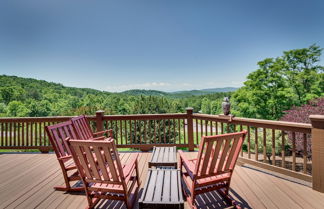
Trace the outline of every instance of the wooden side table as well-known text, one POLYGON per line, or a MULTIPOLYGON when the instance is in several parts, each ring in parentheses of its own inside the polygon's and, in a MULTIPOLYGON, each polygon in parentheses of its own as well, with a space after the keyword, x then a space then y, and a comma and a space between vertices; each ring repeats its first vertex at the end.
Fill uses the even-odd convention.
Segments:
POLYGON ((177 168, 177 163, 176 148, 175 146, 173 147, 154 147, 153 150, 152 156, 149 162, 148 163, 148 167, 150 168, 153 166, 157 167, 166 166, 174 168, 177 168))
POLYGON ((183 209, 184 207, 184 203, 182 190, 180 169, 149 169, 146 182, 143 191, 139 200, 139 208, 154 208, 183 209))

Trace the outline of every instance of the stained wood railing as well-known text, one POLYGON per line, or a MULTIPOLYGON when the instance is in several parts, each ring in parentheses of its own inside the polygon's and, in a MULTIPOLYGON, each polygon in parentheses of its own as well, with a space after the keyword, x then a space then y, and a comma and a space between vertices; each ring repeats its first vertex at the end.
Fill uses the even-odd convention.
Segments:
POLYGON ((116 143, 119 148, 138 148, 142 150, 147 150, 155 146, 167 146, 188 147, 187 121, 188 115, 186 114, 155 114, 133 115, 103 115, 103 112, 101 116, 97 114, 96 118, 88 118, 99 125, 96 126, 98 130, 107 129, 112 129, 115 140, 116 138, 116 143), (101 118, 101 122, 98 122, 97 118, 101 118))
POLYGON ((312 128, 311 124, 294 123, 288 122, 263 120, 215 115, 195 114, 193 115, 194 127, 194 140, 197 145, 202 135, 210 135, 226 133, 244 130, 248 130, 248 134, 244 143, 240 156, 240 162, 250 164, 268 169, 307 181, 311 181, 312 165, 311 154, 311 150, 308 144, 307 140, 310 140, 312 128), (296 147, 297 144, 297 138, 302 147, 298 153, 296 147))
MULTIPOLYGON (((155 146, 175 146, 185 148, 192 150, 198 145, 202 136, 207 135, 212 135, 247 130, 248 132, 239 160, 241 162, 268 169, 301 179, 308 181, 312 181, 312 150, 309 146, 308 140, 311 140, 312 132, 313 128, 311 124, 307 124, 253 119, 234 117, 230 117, 219 115, 193 114, 192 109, 188 108, 186 113, 180 114, 156 114, 134 115, 104 115, 104 112, 98 111, 95 116, 87 116, 93 129, 98 131, 104 129, 113 129, 114 137, 119 148, 135 148, 143 150, 147 150, 155 146)), ((39 149, 46 152, 52 148, 44 131, 45 126, 68 120, 72 117, 48 117, 26 118, 0 118, 0 149, 39 149)))
POLYGON ((44 129, 46 126, 69 120, 71 117, 62 116, 64 117, 30 117, 8 118, 0 118, 0 138, 1 136, 0 145, 0 149, 38 149, 45 152, 52 148, 44 129))

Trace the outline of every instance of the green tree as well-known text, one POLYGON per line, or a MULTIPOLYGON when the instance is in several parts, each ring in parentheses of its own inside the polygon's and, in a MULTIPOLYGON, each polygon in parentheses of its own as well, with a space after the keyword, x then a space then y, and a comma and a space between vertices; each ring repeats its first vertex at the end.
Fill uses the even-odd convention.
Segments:
POLYGON ((211 109, 210 100, 206 98, 205 97, 202 101, 201 106, 201 112, 205 114, 209 114, 211 113, 211 109))
POLYGON ((324 67, 319 65, 321 53, 323 49, 318 46, 314 44, 307 48, 297 49, 284 52, 283 60, 285 61, 285 67, 283 68, 285 72, 285 76, 287 79, 289 84, 292 88, 297 97, 297 105, 304 104, 311 99, 319 97, 324 91, 324 86, 319 86, 320 82, 324 83, 323 82, 323 73, 324 67))
POLYGON ((323 93, 323 86, 324 80, 323 71, 323 67, 318 64, 322 49, 315 45, 313 45, 308 48, 302 49, 297 49, 285 52, 284 55, 275 59, 271 58, 264 59, 263 61, 258 62, 259 69, 249 74, 245 83, 244 81, 244 86, 233 94, 233 113, 239 116, 268 119, 278 119, 283 115, 283 111, 289 109, 294 105, 298 105, 303 104, 310 99, 320 97, 323 93))
POLYGON ((21 117, 28 116, 28 114, 30 111, 22 102, 18 101, 12 101, 8 104, 7 109, 7 115, 11 117, 21 117))

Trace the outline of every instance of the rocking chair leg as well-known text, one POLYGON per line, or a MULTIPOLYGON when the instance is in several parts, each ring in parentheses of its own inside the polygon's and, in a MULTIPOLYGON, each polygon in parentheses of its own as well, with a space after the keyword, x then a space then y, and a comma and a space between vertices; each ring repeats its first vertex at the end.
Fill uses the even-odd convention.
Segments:
POLYGON ((240 209, 241 208, 237 202, 235 200, 231 199, 228 193, 229 193, 229 187, 227 188, 218 190, 218 193, 222 196, 226 203, 233 206, 238 209, 240 209))
POLYGON ((59 186, 55 186, 54 189, 58 191, 74 192, 79 192, 84 191, 84 187, 73 187, 59 186))

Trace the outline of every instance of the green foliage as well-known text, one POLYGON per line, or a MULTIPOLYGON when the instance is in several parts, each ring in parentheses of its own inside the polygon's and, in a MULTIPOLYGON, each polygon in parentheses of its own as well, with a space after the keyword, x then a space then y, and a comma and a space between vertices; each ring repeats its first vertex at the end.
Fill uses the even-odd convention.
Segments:
POLYGON ((224 96, 230 96, 231 92, 212 93, 204 95, 195 96, 189 94, 185 96, 178 93, 171 93, 149 90, 133 90, 121 93, 112 93, 90 89, 65 87, 63 85, 39 80, 2 75, 0 78, 0 116, 5 117, 28 116, 32 117, 43 116, 57 116, 70 115, 93 114, 98 110, 104 110, 106 114, 147 114, 170 113, 184 113, 186 107, 193 107, 195 112, 201 111, 203 107, 203 112, 214 113, 216 114, 220 108, 220 103, 224 96), (214 106, 219 104, 219 108, 214 106))
POLYGON ((324 90, 323 71, 324 68, 318 64, 322 49, 315 45, 313 45, 308 48, 291 50, 284 53, 282 56, 275 59, 271 58, 264 59, 263 61, 258 62, 259 69, 249 74, 243 87, 241 88, 233 94, 233 113, 244 117, 268 119, 278 119, 283 115, 283 111, 289 109, 294 105, 299 105, 304 104, 310 99, 317 98, 323 95, 324 90))
POLYGON ((23 117, 28 116, 28 114, 30 111, 22 102, 18 101, 11 101, 8 105, 7 110, 7 114, 8 116, 19 117, 23 117))

